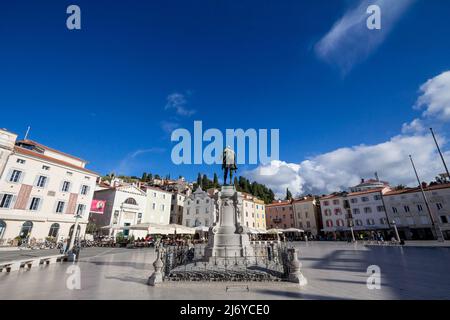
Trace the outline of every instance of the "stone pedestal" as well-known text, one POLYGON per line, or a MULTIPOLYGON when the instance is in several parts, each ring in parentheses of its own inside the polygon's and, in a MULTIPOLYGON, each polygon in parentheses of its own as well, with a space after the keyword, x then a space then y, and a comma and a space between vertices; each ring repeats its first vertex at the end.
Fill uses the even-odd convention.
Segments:
POLYGON ((209 242, 205 252, 205 256, 210 263, 223 265, 227 259, 231 264, 238 260, 242 262, 245 259, 252 260, 254 255, 253 249, 250 244, 249 236, 245 227, 240 225, 240 210, 242 202, 234 186, 223 186, 217 197, 218 216, 214 226, 210 229, 209 242))
POLYGON ((161 257, 160 250, 162 249, 158 249, 157 253, 157 257, 154 263, 153 264, 154 268, 154 272, 153 273, 149 278, 147 283, 151 286, 155 286, 163 282, 163 273, 162 275, 163 262, 161 261, 161 257))
POLYGON ((307 280, 303 275, 301 272, 301 265, 298 259, 298 253, 297 249, 292 248, 287 250, 288 258, 288 263, 289 270, 288 281, 291 282, 299 284, 301 286, 303 286, 307 284, 307 280))

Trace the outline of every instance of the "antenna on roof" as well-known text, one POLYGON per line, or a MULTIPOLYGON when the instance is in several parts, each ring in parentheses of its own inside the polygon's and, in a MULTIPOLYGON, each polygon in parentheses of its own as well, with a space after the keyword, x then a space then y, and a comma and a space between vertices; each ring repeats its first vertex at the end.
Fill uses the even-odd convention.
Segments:
POLYGON ((32 127, 28 126, 24 139, 25 140, 29 139, 28 138, 29 132, 31 128, 32 127))
POLYGON ((375 172, 375 177, 376 181, 379 181, 378 172, 375 172))

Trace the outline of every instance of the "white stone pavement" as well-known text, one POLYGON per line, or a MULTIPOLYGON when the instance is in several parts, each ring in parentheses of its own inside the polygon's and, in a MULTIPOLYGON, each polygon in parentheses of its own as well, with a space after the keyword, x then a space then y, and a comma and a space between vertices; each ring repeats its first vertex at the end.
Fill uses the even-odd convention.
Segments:
POLYGON ((300 288, 293 284, 281 283, 249 283, 249 293, 243 288, 243 284, 205 283, 201 284, 181 283, 164 284, 156 288, 147 286, 146 282, 153 269, 152 265, 155 256, 153 249, 141 249, 116 251, 106 248, 92 257, 84 258, 78 263, 81 273, 81 290, 69 290, 65 284, 69 276, 66 272, 71 263, 59 264, 27 271, 0 274, 0 299, 193 299, 234 299, 238 300, 253 299, 432 299, 450 299, 450 276, 449 272, 450 249, 442 247, 395 247, 373 246, 368 247, 358 244, 323 242, 295 243, 300 250, 300 259, 303 265, 303 273, 308 280, 308 285, 300 288), (367 276, 366 272, 369 265, 378 265, 381 269, 381 290, 369 290, 366 284, 367 276), (234 286, 233 290, 226 291, 227 284, 234 286))

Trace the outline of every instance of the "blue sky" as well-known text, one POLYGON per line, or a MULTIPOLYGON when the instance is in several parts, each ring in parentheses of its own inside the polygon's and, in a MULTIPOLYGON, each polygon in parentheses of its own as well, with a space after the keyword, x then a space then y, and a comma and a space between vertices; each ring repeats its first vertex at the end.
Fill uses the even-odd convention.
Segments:
MULTIPOLYGON (((89 160, 89 168, 102 173, 111 172, 140 175, 143 171, 195 179, 197 172, 220 172, 220 166, 172 165, 170 155, 173 144, 167 130, 178 126, 192 130, 194 120, 202 120, 205 128, 280 128, 280 160, 289 172, 277 184, 253 167, 242 167, 240 172, 266 183, 279 190, 289 187, 299 193, 309 190, 331 191, 373 171, 386 171, 386 179, 407 183, 412 181, 397 174, 392 162, 355 172, 352 160, 331 175, 311 176, 320 172, 320 159, 338 150, 360 146, 378 146, 396 137, 427 138, 423 131, 402 132, 402 124, 417 120, 435 126, 446 151, 446 122, 436 113, 423 114, 432 103, 427 99, 420 110, 414 107, 422 94, 419 87, 450 69, 450 2, 437 0, 400 0, 402 7, 392 7, 389 1, 328 1, 224 1, 199 0, 167 1, 28 1, 4 2, 0 15, 0 88, 1 126, 23 135, 28 125, 32 127, 30 138, 89 160), (350 26, 343 37, 334 38, 333 29, 343 17, 351 19, 356 9, 375 2, 381 6, 383 26, 378 35, 350 26), (82 31, 68 31, 65 25, 67 5, 74 3, 80 6, 82 14, 82 31), (340 181, 330 187, 313 184, 318 179, 340 181), (333 41, 331 51, 320 51, 322 41, 333 41), (309 164, 312 160, 315 169, 303 171, 309 164), (342 177, 339 172, 346 171, 351 175, 342 177)), ((425 177, 432 177, 439 165, 427 166, 427 161, 435 155, 432 148, 428 158, 421 159, 425 177)))

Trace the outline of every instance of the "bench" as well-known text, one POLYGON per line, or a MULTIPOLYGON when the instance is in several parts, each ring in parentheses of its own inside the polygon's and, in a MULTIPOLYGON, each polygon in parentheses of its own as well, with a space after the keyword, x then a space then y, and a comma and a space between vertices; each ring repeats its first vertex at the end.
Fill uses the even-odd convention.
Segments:
POLYGON ((66 255, 52 255, 54 256, 34 257, 30 258, 11 261, 4 262, 0 262, 0 272, 6 271, 7 272, 18 271, 22 268, 27 269, 38 267, 42 264, 47 265, 53 264, 59 261, 64 261, 66 255))

